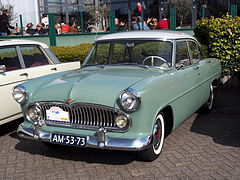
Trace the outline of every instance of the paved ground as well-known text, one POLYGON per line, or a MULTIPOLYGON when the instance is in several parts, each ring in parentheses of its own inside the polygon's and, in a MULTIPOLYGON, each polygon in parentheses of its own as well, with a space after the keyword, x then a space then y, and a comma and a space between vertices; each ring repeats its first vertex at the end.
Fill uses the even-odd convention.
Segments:
POLYGON ((234 81, 229 83, 220 89, 216 94, 215 106, 213 112, 209 114, 195 114, 188 119, 176 130, 171 135, 166 138, 164 148, 160 157, 155 162, 143 162, 139 161, 133 152, 125 152, 89 149, 83 149, 68 147, 59 147, 55 150, 49 149, 44 146, 39 142, 27 140, 23 140, 17 137, 15 130, 17 126, 22 120, 20 118, 18 121, 7 124, 0 127, 0 179, 72 179, 151 179, 218 179, 240 179, 240 83, 236 76, 234 81))

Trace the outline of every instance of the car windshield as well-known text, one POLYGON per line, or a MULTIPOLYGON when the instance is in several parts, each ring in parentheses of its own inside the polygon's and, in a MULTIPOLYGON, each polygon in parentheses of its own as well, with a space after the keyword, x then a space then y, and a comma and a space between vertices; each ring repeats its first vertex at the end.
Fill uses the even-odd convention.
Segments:
POLYGON ((111 41, 97 42, 94 46, 87 58, 83 64, 83 66, 106 65, 135 65, 143 67, 153 67, 168 68, 172 67, 172 55, 173 47, 172 42, 168 41, 163 41, 157 40, 153 41, 147 40, 120 40, 118 41, 111 41))

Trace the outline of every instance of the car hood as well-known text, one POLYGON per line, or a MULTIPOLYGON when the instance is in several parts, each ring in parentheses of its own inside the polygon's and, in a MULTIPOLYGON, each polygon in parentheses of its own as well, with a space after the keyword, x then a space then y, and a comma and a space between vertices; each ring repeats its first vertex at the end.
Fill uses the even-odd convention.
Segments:
POLYGON ((91 103, 104 105, 114 107, 116 100, 122 91, 130 87, 140 81, 147 78, 153 76, 156 71, 139 67, 120 67, 108 66, 103 68, 101 67, 88 67, 65 74, 64 74, 59 77, 55 78, 48 82, 43 84, 41 87, 37 88, 31 96, 33 101, 63 101, 67 99, 71 99, 75 102, 91 103))

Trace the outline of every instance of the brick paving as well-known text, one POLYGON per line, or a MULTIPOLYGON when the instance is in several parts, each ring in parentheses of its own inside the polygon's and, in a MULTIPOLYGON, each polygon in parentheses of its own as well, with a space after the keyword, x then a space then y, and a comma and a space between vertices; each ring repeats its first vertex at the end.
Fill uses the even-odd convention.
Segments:
POLYGON ((38 179, 42 180, 49 179, 114 179, 181 179, 185 180, 190 179, 214 179, 218 180, 225 179, 240 179, 240 92, 239 79, 235 76, 232 81, 217 90, 214 109, 211 114, 199 114, 195 113, 170 135, 166 138, 162 153, 158 159, 153 162, 141 162, 137 157, 135 152, 128 152, 92 149, 83 149, 72 147, 59 146, 54 149, 50 149, 46 147, 40 142, 21 139, 17 137, 15 130, 22 119, 0 126, 0 179, 8 180, 13 179, 38 179))

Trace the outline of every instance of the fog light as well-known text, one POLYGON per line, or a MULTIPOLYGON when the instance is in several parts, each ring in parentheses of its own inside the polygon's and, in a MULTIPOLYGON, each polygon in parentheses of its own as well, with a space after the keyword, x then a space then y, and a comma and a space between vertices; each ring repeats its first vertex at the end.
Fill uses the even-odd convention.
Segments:
POLYGON ((125 128, 128 124, 128 118, 126 116, 122 115, 118 116, 117 116, 115 120, 117 126, 122 129, 123 128, 125 128))
POLYGON ((39 107, 34 105, 29 107, 27 112, 26 115, 27 119, 30 121, 35 121, 35 122, 39 120, 40 120, 41 116, 41 111, 39 107))

